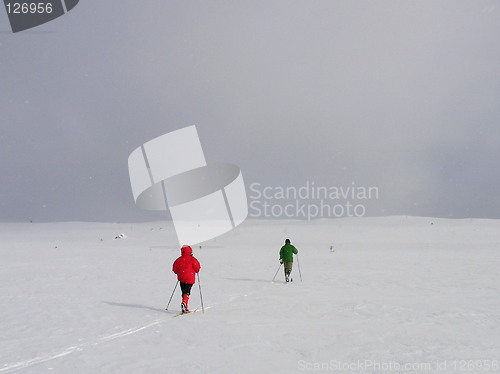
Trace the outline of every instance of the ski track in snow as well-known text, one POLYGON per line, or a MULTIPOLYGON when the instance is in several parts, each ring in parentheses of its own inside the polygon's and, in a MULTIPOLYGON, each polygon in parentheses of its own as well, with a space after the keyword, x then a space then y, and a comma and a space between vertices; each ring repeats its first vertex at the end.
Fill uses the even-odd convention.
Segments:
MULTIPOLYGON (((58 353, 51 355, 44 355, 23 361, 0 368, 0 373, 8 373, 27 368, 31 366, 57 359, 71 354, 75 352, 79 352, 89 347, 94 346, 128 336, 161 324, 169 319, 177 316, 177 314, 173 314, 156 320, 148 324, 124 330, 120 332, 105 336, 100 338, 95 342, 82 344, 76 346, 72 346, 62 350, 58 353)), ((210 306, 206 306, 204 310, 212 308, 210 306)))
MULTIPOLYGON (((0 373, 10 373, 36 365, 64 357, 76 352, 81 352, 87 348, 95 346, 134 334, 151 328, 152 327, 160 325, 167 320, 178 316, 178 314, 169 314, 169 315, 155 320, 150 323, 121 331, 116 333, 101 337, 96 341, 68 347, 55 354, 46 354, 28 360, 6 365, 2 368, 0 368, 0 373)), ((212 306, 204 306, 205 310, 212 308, 212 306)), ((248 296, 247 294, 238 297, 248 296)))
POLYGON ((59 353, 54 355, 46 356, 40 356, 33 359, 28 360, 9 365, 5 367, 0 369, 0 372, 4 372, 6 373, 13 372, 18 370, 27 368, 31 366, 53 360, 62 357, 66 356, 72 353, 83 349, 83 345, 79 346, 70 347, 59 353))
POLYGON ((117 339, 130 335, 132 335, 160 324, 173 316, 168 316, 156 320, 148 324, 129 329, 123 331, 99 338, 97 341, 91 343, 87 343, 69 347, 56 354, 50 355, 44 355, 31 359, 8 365, 0 369, 0 373, 8 373, 27 368, 31 366, 53 360, 72 354, 72 353, 81 351, 88 347, 97 345, 117 339))

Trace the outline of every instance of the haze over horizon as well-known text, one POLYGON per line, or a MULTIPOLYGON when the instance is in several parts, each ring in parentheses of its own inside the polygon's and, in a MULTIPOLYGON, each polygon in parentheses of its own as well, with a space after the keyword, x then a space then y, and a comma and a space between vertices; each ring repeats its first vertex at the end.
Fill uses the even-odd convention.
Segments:
MULTIPOLYGON (((366 216, 408 215, 459 218, 500 218, 500 43, 500 3, 493 1, 339 1, 257 2, 241 1, 140 3, 126 0, 118 4, 85 0, 63 17, 28 31, 11 34, 6 13, 0 10, 0 123, 0 221, 46 222, 59 221, 137 222, 169 219, 169 213, 144 211, 134 205, 126 162, 132 151, 153 138, 195 124, 208 162, 229 162, 240 166, 251 205, 253 200, 251 186, 300 188, 308 183, 327 188, 355 186, 377 188, 379 197, 351 202, 364 205, 366 216)), ((273 199, 270 203, 284 207, 292 199, 273 199)), ((345 199, 329 200, 328 204, 345 204, 345 199)), ((317 205, 316 198, 298 202, 317 205)))

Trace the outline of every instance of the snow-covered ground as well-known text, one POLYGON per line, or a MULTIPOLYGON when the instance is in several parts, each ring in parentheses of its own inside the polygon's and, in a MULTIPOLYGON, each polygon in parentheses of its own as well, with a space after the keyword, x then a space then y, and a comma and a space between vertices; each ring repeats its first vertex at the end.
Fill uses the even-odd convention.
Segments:
MULTIPOLYGON (((202 266, 200 276, 205 312, 172 318, 179 309, 180 293, 177 289, 169 311, 164 311, 176 281, 170 265, 180 253, 171 222, 131 224, 73 223, 0 223, 1 270, 0 275, 0 373, 293 373, 297 372, 380 373, 499 373, 500 344, 500 220, 453 220, 407 217, 386 217, 313 221, 247 221, 232 232, 193 249, 202 266), (271 281, 279 266, 278 251, 286 237, 299 249, 299 263, 294 264, 293 283, 283 284, 282 267, 275 282, 271 281), (121 232, 127 237, 114 240, 121 232)), ((201 305, 198 284, 192 290, 191 308, 201 305)))

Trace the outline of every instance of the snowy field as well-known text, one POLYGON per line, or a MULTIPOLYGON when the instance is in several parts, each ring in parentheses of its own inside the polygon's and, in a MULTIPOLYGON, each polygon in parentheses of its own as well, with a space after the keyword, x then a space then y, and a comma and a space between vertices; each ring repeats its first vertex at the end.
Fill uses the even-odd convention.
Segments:
MULTIPOLYGON (((500 354, 500 220, 453 220, 407 217, 387 217, 310 221, 247 221, 235 230, 193 250, 202 265, 200 276, 205 311, 173 318, 179 309, 180 293, 177 289, 169 311, 164 311, 176 281, 170 265, 180 253, 171 222, 131 224, 74 223, 0 223, 1 271, 0 275, 1 325, 0 373, 280 373, 313 372, 362 373, 499 373, 500 354), (282 267, 275 282, 271 281, 279 266, 278 251, 286 237, 299 249, 299 262, 294 264, 293 283, 283 284, 282 267), (120 232, 127 234, 125 239, 114 239, 120 232)), ((202 305, 197 283, 192 289, 191 308, 202 305)))

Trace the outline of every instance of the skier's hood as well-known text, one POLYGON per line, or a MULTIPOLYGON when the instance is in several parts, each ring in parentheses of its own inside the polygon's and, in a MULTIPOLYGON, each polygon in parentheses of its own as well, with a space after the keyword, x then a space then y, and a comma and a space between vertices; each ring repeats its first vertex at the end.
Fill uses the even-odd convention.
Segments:
POLYGON ((186 245, 183 245, 181 249, 181 255, 183 256, 187 256, 192 255, 193 250, 192 249, 190 246, 186 245))

